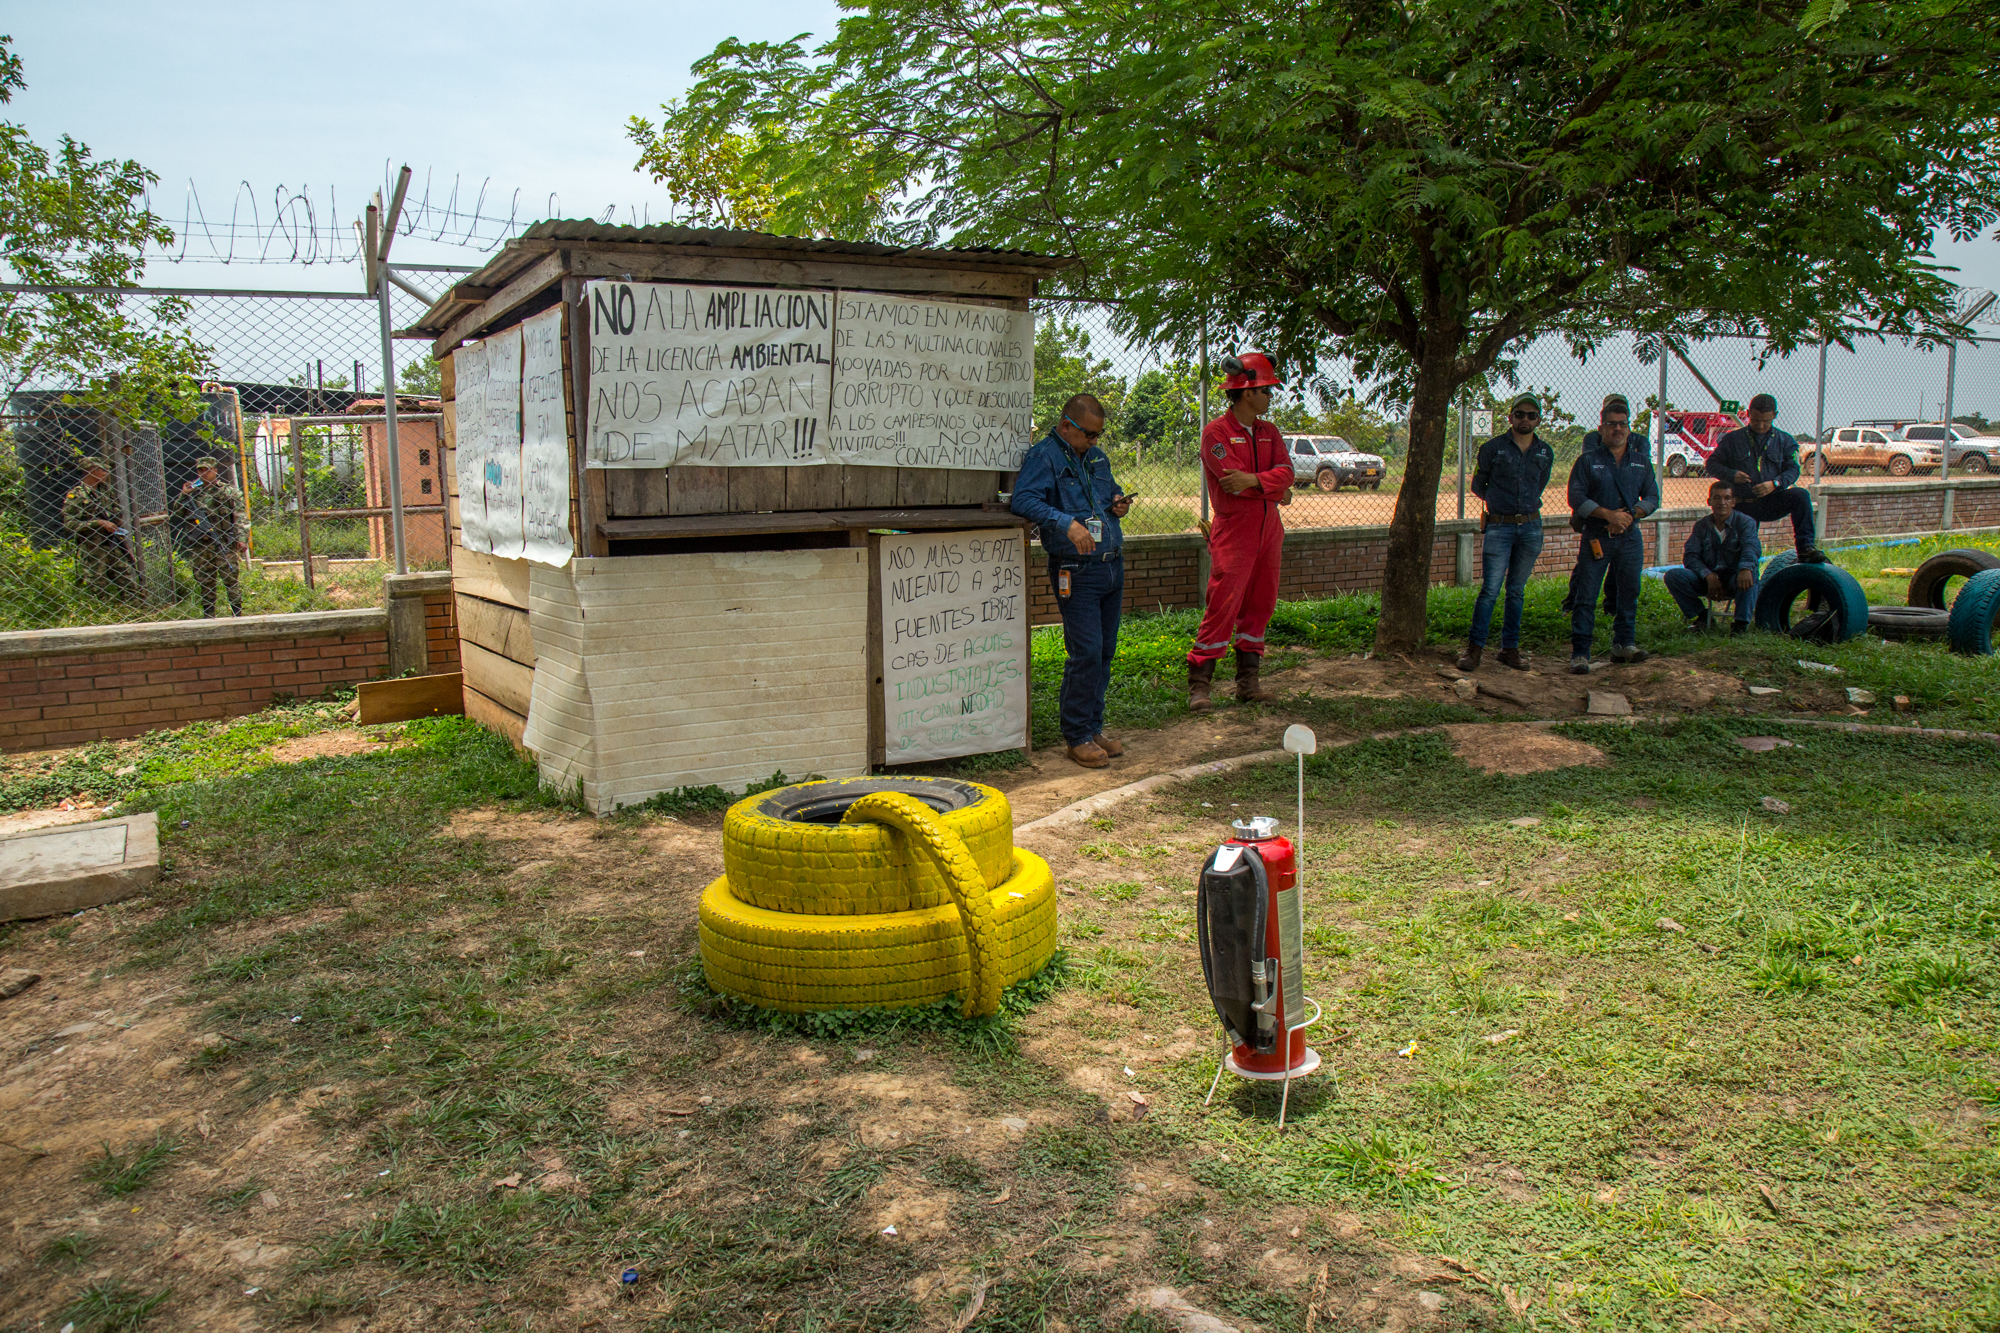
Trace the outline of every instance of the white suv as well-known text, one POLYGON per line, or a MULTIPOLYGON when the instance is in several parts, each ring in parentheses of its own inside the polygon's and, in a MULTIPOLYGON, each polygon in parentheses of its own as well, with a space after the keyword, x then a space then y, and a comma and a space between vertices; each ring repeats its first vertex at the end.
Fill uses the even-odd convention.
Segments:
POLYGON ((1337 436, 1295 436, 1287 438, 1297 485, 1314 484, 1322 491, 1333 492, 1345 484, 1352 484, 1358 489, 1380 489, 1386 467, 1382 457, 1354 449, 1346 440, 1337 436))
MULTIPOLYGON (((2000 437, 1983 435, 1975 429, 1962 423, 1953 423, 1950 462, 1951 469, 1969 474, 1989 473, 2000 460, 2000 437)), ((1900 433, 1900 439, 1938 446, 1944 442, 1946 429, 1942 423, 1916 423, 1904 427, 1900 433)))

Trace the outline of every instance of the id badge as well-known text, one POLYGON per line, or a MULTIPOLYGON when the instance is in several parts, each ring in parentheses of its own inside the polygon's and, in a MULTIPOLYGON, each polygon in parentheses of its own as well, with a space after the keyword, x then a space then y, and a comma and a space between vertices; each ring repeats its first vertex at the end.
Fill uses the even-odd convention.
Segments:
POLYGON ((1093 542, 1101 542, 1103 538, 1103 522, 1101 518, 1091 517, 1086 522, 1085 526, 1093 542))
POLYGON ((1066 598, 1071 597, 1072 587, 1072 571, 1066 567, 1058 570, 1057 584, 1059 597, 1066 598))

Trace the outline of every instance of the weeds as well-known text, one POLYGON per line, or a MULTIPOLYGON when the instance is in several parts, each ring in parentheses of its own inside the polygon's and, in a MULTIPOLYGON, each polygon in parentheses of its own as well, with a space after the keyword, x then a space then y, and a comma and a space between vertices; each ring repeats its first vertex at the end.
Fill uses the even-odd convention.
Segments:
POLYGON ((98 1184, 105 1193, 114 1197, 123 1197, 143 1188, 180 1148, 172 1138, 156 1138, 154 1142, 144 1148, 125 1154, 114 1154, 107 1143, 103 1148, 103 1156, 86 1167, 85 1177, 98 1184))
POLYGON ((99 1238, 88 1233, 72 1232, 52 1238, 43 1247, 39 1256, 40 1262, 47 1266, 66 1268, 79 1266, 88 1259, 99 1249, 101 1242, 99 1238))
POLYGON ((118 1281, 94 1282, 85 1287, 75 1300, 52 1316, 54 1320, 74 1325, 78 1333, 123 1333, 140 1328, 172 1295, 172 1288, 165 1288, 149 1296, 118 1281))

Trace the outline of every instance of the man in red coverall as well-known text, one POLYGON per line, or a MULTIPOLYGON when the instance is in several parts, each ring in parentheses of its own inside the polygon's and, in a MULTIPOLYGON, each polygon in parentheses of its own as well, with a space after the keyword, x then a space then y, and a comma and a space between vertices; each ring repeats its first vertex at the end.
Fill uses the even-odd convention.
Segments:
POLYGON ((1205 612, 1188 659, 1191 710, 1207 712, 1216 664, 1226 650, 1235 648, 1237 695, 1239 702, 1269 702, 1276 697, 1260 686, 1259 673, 1267 626, 1276 603, 1284 529, 1277 508, 1290 502, 1294 476, 1288 448, 1277 427, 1263 418, 1281 381, 1270 356, 1252 350, 1222 361, 1230 409, 1207 426, 1201 437, 1201 459, 1209 492, 1213 520, 1208 534, 1211 560, 1205 612))

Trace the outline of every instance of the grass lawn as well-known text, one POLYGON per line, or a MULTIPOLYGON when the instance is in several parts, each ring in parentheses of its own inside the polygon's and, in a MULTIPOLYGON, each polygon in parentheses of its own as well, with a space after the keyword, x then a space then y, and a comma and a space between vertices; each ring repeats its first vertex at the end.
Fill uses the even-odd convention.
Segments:
MULTIPOLYGON (((1999 790, 1991 744, 1783 729, 1795 746, 1753 755, 1734 740, 1769 725, 1731 714, 1557 732, 1603 760, 1509 778, 1472 769, 1440 732, 1325 751, 1308 769, 1308 986, 1328 1011, 1315 1037, 1329 1070, 1298 1088, 1281 1137, 1274 1095, 1232 1082, 1203 1110, 1218 1048, 1192 945, 1193 876, 1230 813, 1291 812, 1290 769, 1269 766, 1158 793, 1037 842, 1062 883, 1063 961, 982 1024, 933 1011, 770 1020, 717 1000, 701 981, 691 903, 719 865, 719 815, 578 817, 496 738, 457 718, 405 724, 359 752, 277 764, 268 749, 343 726, 338 708, 316 704, 5 768, 0 802, 19 808, 82 791, 159 814, 168 873, 152 895, 71 919, 0 926, 0 967, 33 967, 47 979, 0 1006, 2 1181, 16 1244, 0 1257, 0 1329, 286 1327, 570 1330, 947 1329, 975 1306, 978 1330, 1165 1330, 1131 1296, 1158 1283, 1244 1328, 1936 1329, 2000 1329, 2000 955, 1999 790)), ((1916 646, 1803 650, 1778 641, 1673 639, 1663 592, 1649 585, 1645 641, 1695 650, 1713 668, 1779 684, 1805 655, 1920 698, 1919 721, 1992 726, 1994 665, 1916 646)), ((1168 615, 1133 622, 1111 708, 1121 729, 1175 718, 1187 627, 1168 615)), ((1361 651, 1368 605, 1348 598, 1281 609, 1282 652, 1361 651)), ((1456 704, 1295 698, 1272 710, 1319 724, 1402 726, 1473 718, 1456 704)), ((1552 582, 1531 596, 1531 647, 1561 641, 1552 582)), ((1461 632, 1470 594, 1440 589, 1432 613, 1441 643, 1461 632)))

